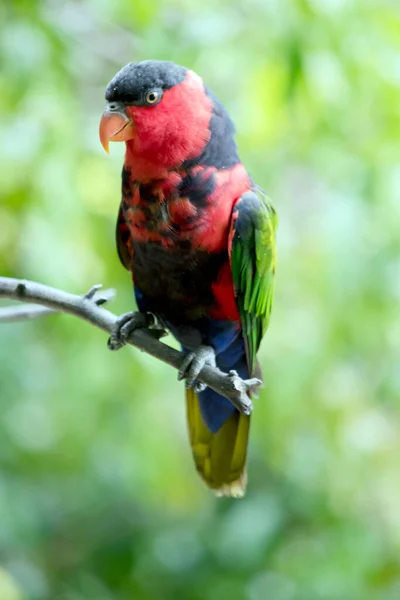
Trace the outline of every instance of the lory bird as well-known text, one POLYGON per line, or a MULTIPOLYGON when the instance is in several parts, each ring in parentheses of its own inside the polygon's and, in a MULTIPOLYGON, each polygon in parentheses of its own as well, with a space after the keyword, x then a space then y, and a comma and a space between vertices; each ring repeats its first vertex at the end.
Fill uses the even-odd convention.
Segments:
POLYGON ((231 402, 210 388, 197 383, 196 378, 206 363, 227 372, 234 370, 245 380, 259 372, 256 356, 262 338, 268 326, 273 298, 276 253, 275 236, 277 221, 275 212, 268 199, 253 182, 239 159, 234 138, 234 126, 225 108, 194 72, 170 62, 149 60, 127 65, 115 75, 106 90, 107 106, 100 122, 100 139, 107 152, 109 141, 125 141, 126 149, 122 178, 122 198, 116 228, 117 249, 122 263, 132 274, 135 295, 139 312, 122 315, 108 342, 112 350, 121 347, 133 329, 151 324, 153 317, 179 341, 185 356, 180 372, 180 378, 186 377, 186 398, 189 435, 196 468, 208 486, 221 495, 243 496, 246 484, 246 461, 250 416, 240 413, 231 402))

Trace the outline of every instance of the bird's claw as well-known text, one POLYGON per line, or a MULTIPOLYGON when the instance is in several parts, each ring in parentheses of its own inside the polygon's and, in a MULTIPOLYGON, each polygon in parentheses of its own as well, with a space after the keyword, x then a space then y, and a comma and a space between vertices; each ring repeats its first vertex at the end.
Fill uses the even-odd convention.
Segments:
POLYGON ((118 350, 128 343, 128 340, 133 331, 140 328, 151 328, 155 323, 155 317, 150 313, 145 313, 134 311, 123 314, 117 319, 113 327, 107 343, 109 350, 118 350))
POLYGON ((196 381, 193 386, 196 393, 199 393, 203 391, 207 388, 207 385, 201 382, 197 381, 196 381))
POLYGON ((194 387, 197 392, 204 390, 206 386, 200 382, 196 382, 197 377, 206 364, 214 368, 216 367, 215 350, 210 346, 201 345, 194 351, 187 354, 181 364, 178 374, 178 380, 186 379, 186 388, 194 387))

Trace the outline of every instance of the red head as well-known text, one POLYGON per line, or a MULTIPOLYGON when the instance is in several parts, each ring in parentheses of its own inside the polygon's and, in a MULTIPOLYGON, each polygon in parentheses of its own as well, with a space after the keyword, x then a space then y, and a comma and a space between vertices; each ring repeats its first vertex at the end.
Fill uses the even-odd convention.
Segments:
POLYGON ((127 146, 126 162, 136 173, 136 179, 146 179, 162 176, 162 172, 178 168, 187 161, 192 161, 201 156, 213 135, 214 153, 218 150, 219 157, 234 153, 237 161, 236 148, 233 141, 233 126, 225 110, 205 87, 200 77, 192 71, 169 62, 148 60, 138 63, 130 63, 117 73, 107 87, 106 93, 107 107, 100 122, 100 139, 107 152, 109 141, 125 141, 127 146), (226 147, 229 143, 231 150, 233 142, 233 152, 227 153, 226 147), (216 143, 221 136, 225 148, 221 148, 221 143, 216 143))

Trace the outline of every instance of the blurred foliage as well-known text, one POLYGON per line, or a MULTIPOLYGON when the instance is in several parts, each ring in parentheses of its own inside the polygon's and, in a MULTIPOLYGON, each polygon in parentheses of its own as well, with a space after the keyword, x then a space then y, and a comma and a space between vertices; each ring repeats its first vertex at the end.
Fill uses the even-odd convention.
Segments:
POLYGON ((0 273, 28 278, 80 293, 98 281, 119 291, 111 310, 122 312, 133 307, 131 284, 116 255, 114 236, 123 148, 114 144, 110 159, 101 150, 97 133, 106 84, 123 63, 146 58, 162 58, 185 64, 200 73, 229 109, 237 125, 240 155, 254 177, 272 196, 280 216, 277 293, 272 322, 260 356, 267 382, 255 408, 250 449, 248 494, 243 501, 217 500, 203 487, 194 470, 186 437, 183 391, 174 371, 131 348, 116 354, 107 352, 105 334, 69 316, 54 316, 20 324, 0 325, 0 600, 109 600, 152 599, 219 600, 398 600, 400 596, 400 367, 400 169, 399 164, 400 6, 397 0, 225 0, 215 2, 120 0, 55 1, 5 0, 0 6, 1 37, 0 42, 0 273))

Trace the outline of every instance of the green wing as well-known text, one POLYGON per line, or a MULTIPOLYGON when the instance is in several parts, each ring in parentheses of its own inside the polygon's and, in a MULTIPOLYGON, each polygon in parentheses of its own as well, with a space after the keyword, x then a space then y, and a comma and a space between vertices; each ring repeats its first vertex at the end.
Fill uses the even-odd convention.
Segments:
POLYGON ((253 375, 256 364, 256 356, 259 346, 268 326, 272 307, 274 290, 274 280, 276 264, 276 241, 275 236, 277 225, 277 216, 267 197, 263 195, 260 191, 256 190, 244 194, 235 205, 233 210, 230 237, 230 253, 231 265, 237 303, 242 324, 249 370, 253 375))

